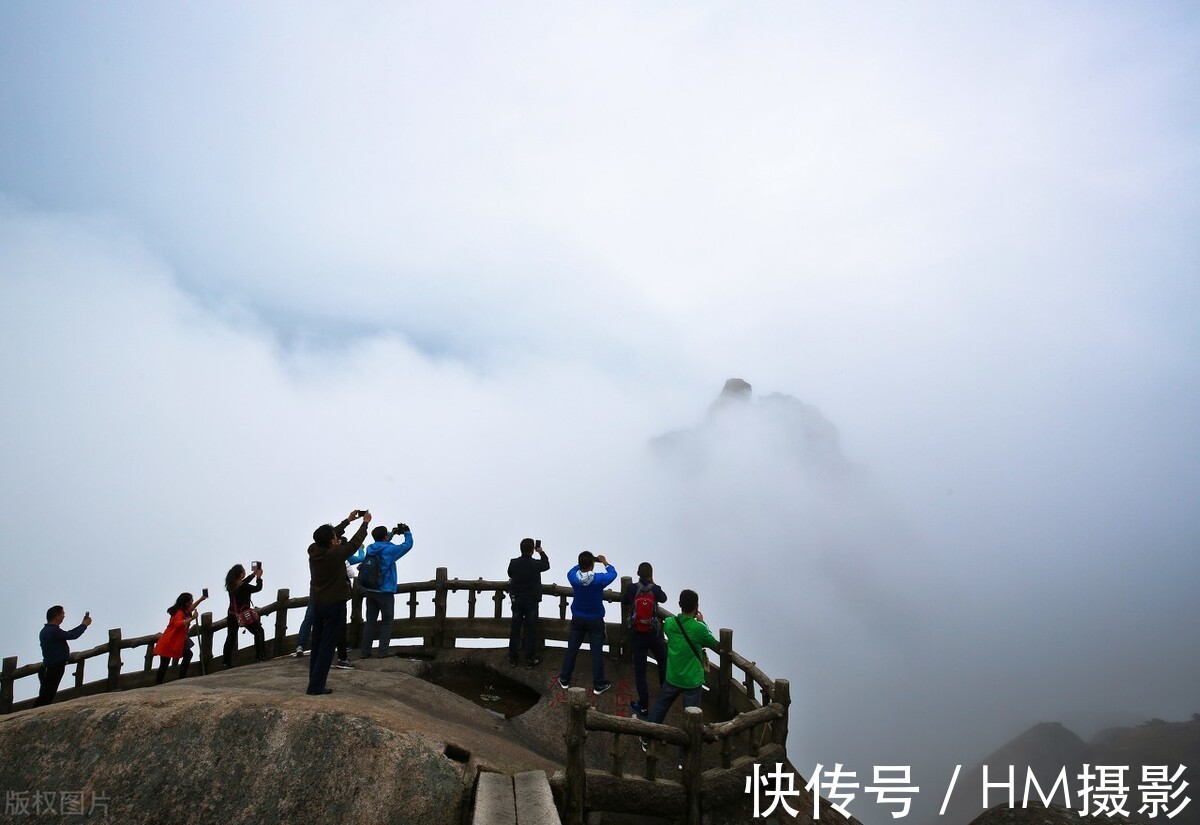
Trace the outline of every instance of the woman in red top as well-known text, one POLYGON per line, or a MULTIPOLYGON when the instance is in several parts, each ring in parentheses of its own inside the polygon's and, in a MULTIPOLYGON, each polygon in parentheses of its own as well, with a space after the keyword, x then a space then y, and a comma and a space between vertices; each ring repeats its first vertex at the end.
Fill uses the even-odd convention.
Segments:
POLYGON ((161 684, 164 680, 168 665, 174 659, 181 659, 178 678, 185 678, 192 656, 193 643, 188 637, 188 629, 197 612, 196 607, 208 597, 204 596, 194 602, 191 593, 184 592, 180 594, 175 603, 168 610, 171 619, 166 629, 161 635, 154 649, 154 653, 162 658, 156 677, 156 684, 161 684))

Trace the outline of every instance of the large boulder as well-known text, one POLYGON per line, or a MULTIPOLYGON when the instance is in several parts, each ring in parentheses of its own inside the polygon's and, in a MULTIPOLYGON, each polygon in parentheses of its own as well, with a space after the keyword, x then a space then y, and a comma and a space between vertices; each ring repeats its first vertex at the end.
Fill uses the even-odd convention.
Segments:
MULTIPOLYGON (((95 798, 110 822, 339 823, 458 825, 469 810, 475 776, 479 770, 554 769, 557 765, 524 746, 505 719, 417 677, 423 665, 395 659, 361 663, 357 670, 331 672, 332 695, 306 697, 307 661, 285 659, 158 687, 85 697, 0 718, 0 787, 35 792, 81 792, 88 808, 95 798)), ((58 821, 32 814, 21 821, 58 821)), ((107 821, 95 813, 87 821, 107 821)))

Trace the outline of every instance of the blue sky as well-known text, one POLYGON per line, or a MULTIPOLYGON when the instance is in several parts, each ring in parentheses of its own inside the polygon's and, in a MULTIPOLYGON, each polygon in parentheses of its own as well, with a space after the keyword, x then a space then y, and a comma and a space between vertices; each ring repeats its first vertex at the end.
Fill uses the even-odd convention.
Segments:
POLYGON ((1198 405, 1200 14, 1184 4, 673 4, 420 6, 408 4, 6 4, 0 12, 0 298, 4 307, 1 514, 24 541, 11 544, 0 621, 2 647, 31 662, 40 615, 54 601, 136 634, 153 632, 178 591, 216 585, 230 564, 265 557, 270 587, 304 588, 303 549, 314 526, 364 504, 415 529, 408 573, 497 577, 522 535, 540 534, 560 564, 585 547, 608 553, 624 574, 649 557, 669 591, 696 587, 713 622, 737 630, 740 648, 801 688, 799 761, 970 761, 1036 721, 1183 718, 1197 711, 1198 405), (750 416, 709 430, 708 463, 684 478, 653 464, 646 439, 697 424, 727 377, 802 399, 834 426, 854 484, 835 488, 788 452, 789 425, 750 416), (68 573, 46 575, 47 553, 68 573))

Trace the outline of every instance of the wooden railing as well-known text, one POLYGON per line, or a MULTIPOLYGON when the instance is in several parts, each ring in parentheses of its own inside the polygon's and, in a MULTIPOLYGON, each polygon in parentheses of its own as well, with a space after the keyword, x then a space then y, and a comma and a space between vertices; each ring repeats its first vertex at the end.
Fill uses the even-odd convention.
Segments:
MULTIPOLYGON (((781 761, 785 759, 790 693, 787 680, 769 678, 757 665, 733 651, 733 630, 719 629, 716 667, 707 670, 706 683, 715 693, 715 712, 723 721, 704 724, 696 713, 685 713, 685 729, 602 713, 588 706, 584 689, 568 691, 567 770, 554 778, 569 823, 582 823, 584 810, 598 810, 675 813, 686 805, 689 823, 699 821, 700 796, 708 796, 748 761, 781 761), (603 771, 585 769, 583 746, 589 731, 612 734, 611 767, 603 771), (657 782, 660 747, 683 746, 685 754, 682 783, 657 782), (641 778, 625 776, 625 737, 645 738, 650 744, 641 778), (702 746, 720 744, 720 769, 703 771, 702 746), (745 737, 745 754, 735 759, 733 754, 738 737, 745 737)), ((509 581, 449 579, 446 568, 438 568, 434 580, 398 584, 398 609, 407 604, 407 615, 394 617, 392 639, 422 639, 407 649, 428 652, 455 647, 460 639, 508 639, 511 619, 503 614, 509 581), (450 594, 467 593, 467 616, 449 616, 447 607, 450 594), (431 594, 432 614, 418 615, 419 594, 431 594)), ((58 693, 60 699, 152 685, 153 648, 161 633, 125 639, 120 628, 108 631, 108 642, 70 655, 69 663, 74 664, 74 684, 58 693), (144 665, 139 671, 124 674, 122 652, 144 647, 144 665), (107 674, 100 680, 84 682, 87 661, 105 657, 107 674)), ((256 608, 265 628, 274 615, 274 636, 267 641, 269 655, 282 656, 293 651, 297 636, 289 634, 288 611, 309 606, 309 596, 291 597, 289 589, 279 589, 274 603, 256 608)), ((14 703, 14 684, 41 672, 41 662, 17 667, 17 657, 6 657, 0 674, 0 715, 34 706, 33 698, 14 703)), ((538 633, 544 640, 568 640, 570 587, 544 584, 542 595, 558 599, 557 618, 542 616, 538 633)), ((198 641, 200 668, 207 673, 212 671, 214 635, 226 630, 230 618, 205 612, 188 633, 198 641)), ((607 622, 609 655, 626 656, 628 607, 621 605, 619 622, 607 622)), ((356 590, 351 603, 347 642, 357 647, 362 632, 362 594, 356 590)), ((255 661, 251 646, 234 653, 234 666, 255 661)), ((618 603, 632 581, 626 576, 619 592, 605 591, 604 600, 618 603)), ((659 608, 664 619, 672 614, 659 608)))
MULTIPOLYGON (((408 605, 407 617, 399 615, 394 619, 392 638, 422 638, 420 649, 455 647, 458 639, 508 639, 511 619, 503 616, 509 581, 497 581, 449 579, 446 568, 438 568, 432 581, 398 583, 397 595, 409 597, 396 606, 408 605), (448 615, 449 594, 467 592, 468 609, 465 617, 448 615), (419 594, 431 594, 432 614, 418 615, 419 594), (493 603, 485 616, 480 616, 479 603, 484 596, 493 603)), ((121 629, 108 630, 108 641, 91 649, 72 652, 67 664, 74 665, 74 683, 59 690, 57 699, 135 688, 152 684, 153 648, 161 633, 125 639, 121 629), (123 651, 144 648, 142 670, 124 673, 123 651), (86 663, 102 657, 107 658, 105 678, 85 683, 86 663)), ((296 645, 296 634, 289 635, 288 610, 308 607, 309 596, 292 597, 288 588, 278 590, 275 603, 255 607, 268 633, 274 615, 274 635, 267 639, 268 655, 277 657, 290 653, 296 645)), ((40 662, 19 666, 16 656, 4 658, 0 670, 0 715, 32 707, 34 698, 14 702, 15 685, 23 678, 35 677, 44 667, 40 662)), ((205 612, 188 632, 198 643, 198 664, 205 673, 212 671, 216 658, 213 653, 214 636, 226 630, 230 618, 205 612)), ((543 596, 558 597, 558 619, 544 618, 539 622, 539 633, 543 638, 566 642, 569 630, 568 600, 572 592, 567 586, 543 585, 543 596)), ((356 589, 351 602, 348 639, 352 647, 360 641, 362 626, 362 594, 356 589)), ((233 658, 234 666, 254 662, 250 647, 238 649, 233 658)), ((619 602, 620 594, 606 591, 605 599, 619 602)), ((612 652, 620 654, 620 643, 612 652)), ((619 640, 620 633, 609 636, 619 640)))
POLYGON ((704 724, 701 707, 684 708, 684 729, 601 712, 590 706, 585 689, 572 687, 568 692, 567 755, 566 770, 553 778, 562 798, 566 825, 583 825, 585 812, 594 810, 669 816, 685 811, 688 825, 700 824, 700 800, 744 798, 742 780, 745 767, 754 762, 785 762, 791 687, 786 679, 770 680, 753 664, 731 650, 732 632, 721 630, 721 664, 714 681, 711 671, 707 683, 717 682, 717 715, 734 715, 726 721, 704 724), (586 769, 583 746, 590 730, 612 734, 608 770, 586 769), (658 780, 659 749, 673 746, 682 749, 682 774, 678 784, 658 780), (625 776, 626 747, 622 737, 636 737, 648 743, 644 770, 639 778, 625 776), (702 756, 702 746, 719 742, 720 768, 705 771, 702 756), (743 734, 747 739, 746 755, 735 759, 732 755, 735 739, 743 734), (738 666, 746 676, 744 685, 728 679, 731 666, 738 666), (755 686, 762 690, 763 703, 753 698, 755 686))

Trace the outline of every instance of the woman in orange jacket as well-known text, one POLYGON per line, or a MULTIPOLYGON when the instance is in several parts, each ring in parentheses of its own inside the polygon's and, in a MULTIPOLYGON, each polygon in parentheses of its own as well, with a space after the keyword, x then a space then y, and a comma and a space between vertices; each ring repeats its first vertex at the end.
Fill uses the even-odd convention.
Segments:
POLYGON ((191 593, 184 592, 179 595, 175 603, 168 610, 170 617, 169 624, 155 645, 154 654, 161 657, 161 663, 156 676, 156 684, 161 684, 164 680, 169 663, 175 659, 181 659, 178 678, 185 678, 192 658, 193 643, 188 637, 188 629, 197 612, 196 607, 208 597, 203 595, 198 601, 194 601, 191 593))

